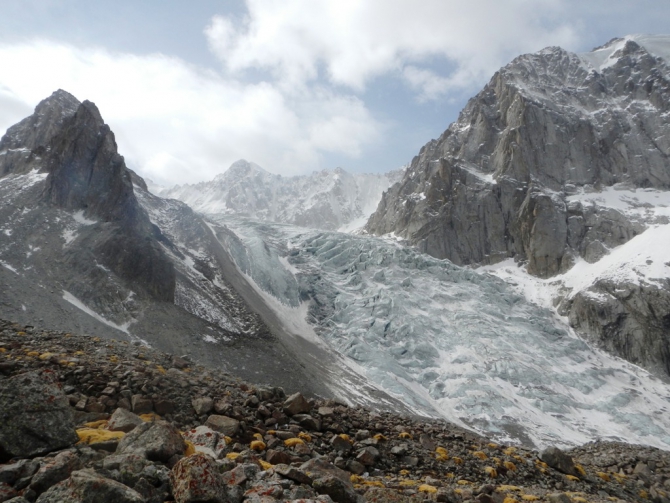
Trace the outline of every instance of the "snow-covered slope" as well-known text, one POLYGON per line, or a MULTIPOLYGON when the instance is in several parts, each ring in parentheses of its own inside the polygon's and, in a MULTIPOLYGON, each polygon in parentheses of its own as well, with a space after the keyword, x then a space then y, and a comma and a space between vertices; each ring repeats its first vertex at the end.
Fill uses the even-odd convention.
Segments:
POLYGON ((210 182, 177 186, 157 192, 160 196, 178 199, 186 203, 198 212, 235 214, 264 221, 286 223, 307 227, 347 231, 362 227, 375 210, 384 191, 402 177, 402 170, 381 174, 351 174, 340 168, 316 172, 306 176, 285 177, 269 173, 256 164, 240 160, 210 182))
POLYGON ((207 217, 233 230, 238 239, 223 241, 239 267, 286 325, 308 337, 317 337, 342 354, 372 382, 423 414, 437 415, 506 441, 538 445, 572 445, 600 438, 617 439, 670 448, 670 386, 643 370, 591 347, 573 334, 566 322, 551 310, 531 303, 514 288, 494 276, 453 265, 386 240, 263 223, 222 215, 207 217))

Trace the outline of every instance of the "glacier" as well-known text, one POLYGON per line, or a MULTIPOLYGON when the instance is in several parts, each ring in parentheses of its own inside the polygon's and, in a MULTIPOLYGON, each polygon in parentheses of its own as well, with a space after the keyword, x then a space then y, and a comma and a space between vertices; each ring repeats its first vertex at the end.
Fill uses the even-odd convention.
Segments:
POLYGON ((316 337, 342 356, 368 380, 422 415, 444 418, 502 441, 540 447, 548 445, 571 446, 598 439, 617 440, 670 448, 670 386, 646 371, 592 347, 577 336, 554 310, 529 301, 518 289, 490 273, 454 265, 447 260, 439 260, 387 239, 308 229, 282 224, 259 222, 232 215, 210 214, 207 219, 232 231, 220 238, 243 274, 268 297, 284 324, 302 337, 316 337))

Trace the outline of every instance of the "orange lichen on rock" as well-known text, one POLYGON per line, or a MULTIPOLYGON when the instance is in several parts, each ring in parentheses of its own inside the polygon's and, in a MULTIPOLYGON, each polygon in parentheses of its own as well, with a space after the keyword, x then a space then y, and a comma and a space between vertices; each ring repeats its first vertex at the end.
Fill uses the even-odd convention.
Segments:
POLYGON ((119 440, 125 436, 125 432, 107 430, 94 428, 83 428, 75 430, 79 438, 79 444, 93 444, 115 440, 119 440))
POLYGON ((299 438, 290 438, 284 441, 285 446, 289 447, 293 447, 297 445, 304 444, 303 440, 299 438))
POLYGON ((250 450, 260 452, 266 449, 266 445, 263 441, 259 440, 255 440, 250 443, 250 450))

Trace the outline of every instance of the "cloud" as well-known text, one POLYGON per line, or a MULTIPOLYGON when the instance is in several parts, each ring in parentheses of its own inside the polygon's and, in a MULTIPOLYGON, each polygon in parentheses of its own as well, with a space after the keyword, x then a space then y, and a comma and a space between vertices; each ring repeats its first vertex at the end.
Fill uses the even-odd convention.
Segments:
POLYGON ((465 2, 438 0, 368 0, 364 2, 356 0, 246 0, 248 15, 241 20, 216 15, 205 31, 211 48, 231 75, 239 75, 250 70, 268 71, 283 89, 301 89, 312 82, 323 82, 361 92, 375 78, 392 75, 402 79, 423 99, 435 99, 448 92, 470 89, 518 54, 536 50, 548 45, 574 46, 577 40, 561 0, 472 0, 465 2))
POLYGON ((70 45, 41 40, 19 44, 0 44, 0 102, 3 106, 0 115, 0 132, 27 115, 38 102, 60 87, 82 100, 89 99, 97 104, 104 118, 115 133, 120 151, 130 167, 161 183, 179 183, 210 179, 237 159, 246 157, 276 172, 295 174, 320 168, 323 156, 331 152, 351 156, 361 155, 365 148, 379 139, 384 126, 375 120, 363 102, 355 96, 316 86, 302 89, 299 96, 284 92, 271 82, 246 83, 219 73, 191 66, 182 60, 158 54, 141 56, 98 49, 80 49, 70 45))

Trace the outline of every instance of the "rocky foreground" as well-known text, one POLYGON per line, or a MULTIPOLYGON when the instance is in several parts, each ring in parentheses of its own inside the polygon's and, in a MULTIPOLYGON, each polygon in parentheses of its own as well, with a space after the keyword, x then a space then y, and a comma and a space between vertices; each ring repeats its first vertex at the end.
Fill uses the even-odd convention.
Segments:
POLYGON ((61 502, 175 502, 267 503, 298 500, 343 503, 419 501, 455 502, 468 501, 507 503, 526 501, 572 502, 637 501, 670 502, 670 453, 656 449, 615 443, 592 443, 566 453, 552 447, 540 453, 519 447, 496 444, 448 423, 382 414, 319 398, 308 399, 297 393, 287 397, 281 388, 248 384, 224 372, 195 365, 187 359, 166 354, 140 345, 25 327, 0 320, 0 464, 0 501, 52 503, 61 502))

